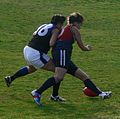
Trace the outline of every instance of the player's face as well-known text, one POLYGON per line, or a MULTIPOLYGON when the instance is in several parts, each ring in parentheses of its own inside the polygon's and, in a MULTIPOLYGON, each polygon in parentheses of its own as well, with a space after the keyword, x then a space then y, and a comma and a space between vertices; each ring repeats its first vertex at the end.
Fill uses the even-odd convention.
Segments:
POLYGON ((80 28, 80 27, 82 24, 78 22, 74 22, 74 24, 79 30, 80 28))
POLYGON ((63 25, 63 23, 58 23, 57 26, 60 30, 61 29, 63 25))

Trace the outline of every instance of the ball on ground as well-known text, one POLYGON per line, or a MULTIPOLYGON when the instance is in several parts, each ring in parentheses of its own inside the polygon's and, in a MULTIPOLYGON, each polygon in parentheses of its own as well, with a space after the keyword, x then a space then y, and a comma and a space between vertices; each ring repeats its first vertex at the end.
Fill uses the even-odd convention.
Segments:
POLYGON ((84 94, 87 96, 92 97, 96 97, 98 95, 96 93, 87 87, 86 86, 83 90, 84 94))

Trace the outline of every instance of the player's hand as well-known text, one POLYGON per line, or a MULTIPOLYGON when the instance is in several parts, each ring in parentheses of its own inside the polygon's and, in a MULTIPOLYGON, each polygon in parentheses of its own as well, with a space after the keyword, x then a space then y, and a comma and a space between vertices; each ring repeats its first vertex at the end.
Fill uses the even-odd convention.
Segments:
POLYGON ((92 46, 88 45, 85 46, 88 51, 91 51, 92 50, 92 46))

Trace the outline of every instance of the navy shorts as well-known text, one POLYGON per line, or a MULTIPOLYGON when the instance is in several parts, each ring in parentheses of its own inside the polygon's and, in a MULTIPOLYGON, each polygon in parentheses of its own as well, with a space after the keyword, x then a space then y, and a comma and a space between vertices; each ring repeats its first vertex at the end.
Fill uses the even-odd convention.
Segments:
POLYGON ((65 68, 69 71, 66 71, 72 75, 74 75, 75 71, 79 68, 71 61, 72 47, 72 46, 71 42, 67 41, 62 42, 64 41, 57 41, 57 42, 54 48, 53 49, 52 54, 54 63, 56 67, 60 67, 65 68))

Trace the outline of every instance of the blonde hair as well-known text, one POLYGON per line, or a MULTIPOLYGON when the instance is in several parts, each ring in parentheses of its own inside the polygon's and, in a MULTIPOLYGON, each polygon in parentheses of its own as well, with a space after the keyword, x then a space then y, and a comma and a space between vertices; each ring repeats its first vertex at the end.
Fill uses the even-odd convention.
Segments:
POLYGON ((79 13, 77 12, 73 12, 75 13, 72 13, 69 15, 67 21, 68 19, 69 23, 74 23, 75 22, 82 23, 84 20, 83 16, 79 13))

